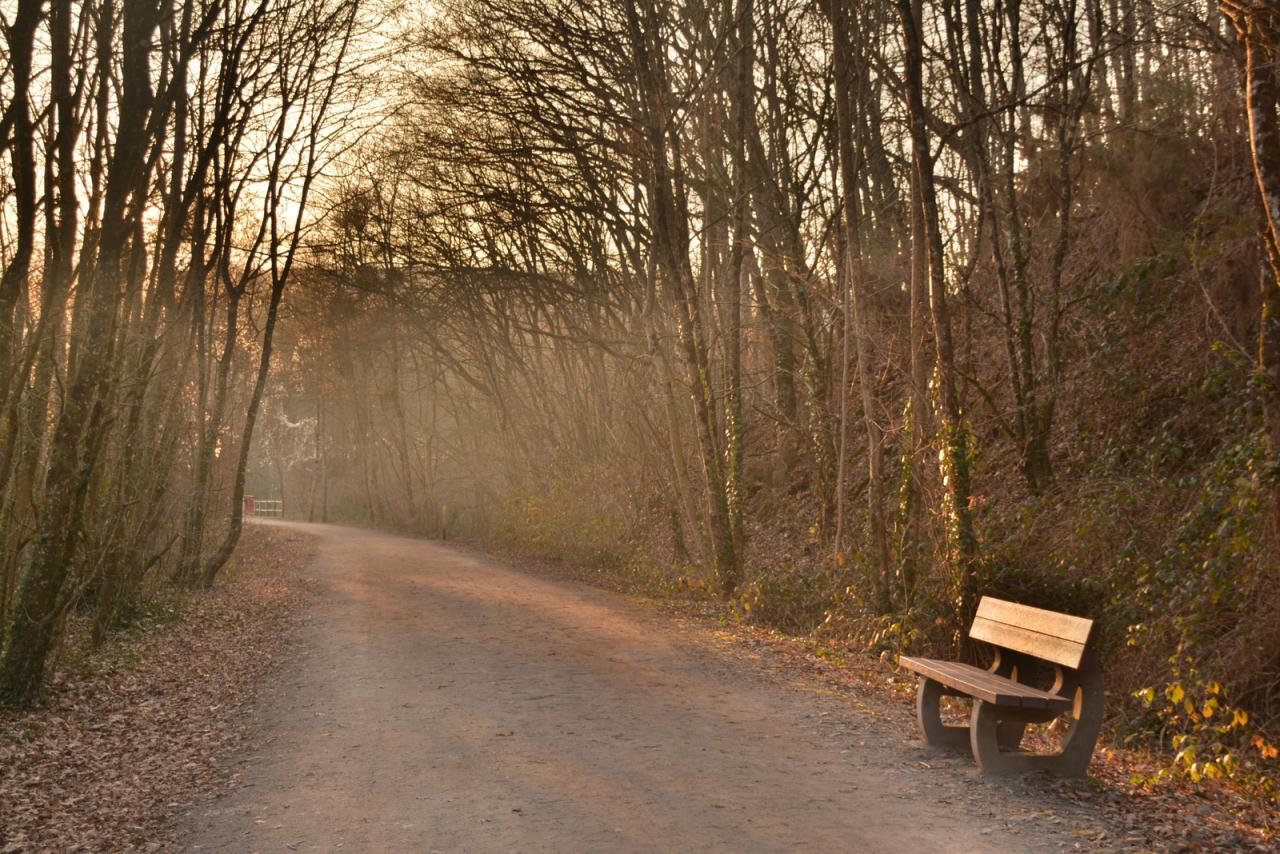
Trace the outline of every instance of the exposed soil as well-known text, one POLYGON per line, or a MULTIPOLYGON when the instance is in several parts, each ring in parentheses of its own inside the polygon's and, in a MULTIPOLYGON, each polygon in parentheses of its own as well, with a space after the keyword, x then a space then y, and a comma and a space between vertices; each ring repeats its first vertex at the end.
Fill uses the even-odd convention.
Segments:
POLYGON ((438 543, 349 528, 296 525, 320 540, 313 568, 321 590, 293 657, 277 671, 260 704, 250 747, 237 757, 235 790, 193 811, 176 828, 185 848, 195 851, 852 851, 1035 851, 1147 847, 1140 828, 1126 835, 1089 803, 1050 796, 1043 779, 982 779, 968 757, 938 755, 913 740, 901 708, 830 687, 808 671, 765 665, 733 638, 698 620, 681 620, 617 594, 518 569, 438 543))

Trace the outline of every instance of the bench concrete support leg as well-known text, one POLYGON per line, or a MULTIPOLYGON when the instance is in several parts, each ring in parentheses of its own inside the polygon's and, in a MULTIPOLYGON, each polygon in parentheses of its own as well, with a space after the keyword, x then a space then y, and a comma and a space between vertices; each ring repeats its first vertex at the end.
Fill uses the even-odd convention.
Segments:
POLYGON ((1065 693, 1075 693, 1075 703, 1069 728, 1065 736, 1061 759, 1061 766, 1056 772, 1064 776, 1080 777, 1086 774, 1103 723, 1104 709, 1103 683, 1101 669, 1090 651, 1085 656, 1080 668, 1064 680, 1065 693))
POLYGON ((917 715, 918 727, 924 740, 932 747, 961 750, 968 746, 970 741, 968 728, 961 726, 949 726, 942 723, 940 712, 940 701, 943 696, 955 694, 937 681, 921 676, 917 694, 917 715))
POLYGON ((975 699, 969 731, 971 748, 976 762, 984 773, 1013 773, 1034 770, 1045 765, 1039 761, 1052 758, 1003 749, 1006 742, 1001 738, 1001 730, 1011 723, 1025 729, 1025 722, 1009 721, 1011 710, 975 699))
POLYGON ((1053 754, 1032 754, 1008 749, 1009 736, 1001 732, 1013 725, 1019 726, 1019 736, 1026 723, 1052 720, 1052 713, 1034 710, 1003 707, 975 700, 971 716, 970 735, 971 748, 975 759, 982 770, 988 773, 1012 773, 1036 770, 1046 770, 1063 777, 1080 777, 1086 774, 1102 723, 1103 713, 1103 696, 1101 670, 1091 657, 1081 664, 1081 669, 1061 678, 1057 692, 1067 696, 1075 695, 1075 703, 1061 752, 1053 754))

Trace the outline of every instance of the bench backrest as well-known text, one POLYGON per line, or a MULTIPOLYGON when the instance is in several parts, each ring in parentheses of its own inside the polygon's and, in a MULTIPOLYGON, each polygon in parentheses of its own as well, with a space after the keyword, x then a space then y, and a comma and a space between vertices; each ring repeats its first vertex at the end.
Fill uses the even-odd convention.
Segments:
POLYGON ((980 602, 969 634, 971 638, 1011 650, 1027 654, 1073 669, 1078 669, 1092 628, 1091 620, 984 596, 980 602))

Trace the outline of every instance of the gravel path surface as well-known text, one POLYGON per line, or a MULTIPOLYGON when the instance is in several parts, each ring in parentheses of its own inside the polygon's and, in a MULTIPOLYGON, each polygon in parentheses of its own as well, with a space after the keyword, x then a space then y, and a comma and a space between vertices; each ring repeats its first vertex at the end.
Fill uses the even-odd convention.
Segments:
POLYGON ((712 628, 682 622, 619 595, 509 567, 434 542, 336 526, 290 525, 320 538, 312 568, 321 589, 293 660, 283 665, 258 707, 251 749, 238 757, 236 789, 190 814, 178 825, 188 851, 313 851, 408 852, 801 851, 904 852, 1046 851, 1109 845, 1093 810, 1048 802, 1037 785, 979 778, 967 757, 939 757, 904 735, 900 712, 891 720, 867 703, 783 676, 719 642, 712 628))

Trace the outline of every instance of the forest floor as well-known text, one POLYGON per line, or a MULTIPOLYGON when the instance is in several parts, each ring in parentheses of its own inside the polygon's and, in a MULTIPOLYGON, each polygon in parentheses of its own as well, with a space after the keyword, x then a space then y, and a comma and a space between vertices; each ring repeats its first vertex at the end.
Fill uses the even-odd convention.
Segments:
POLYGON ((311 594, 304 568, 312 554, 312 538, 295 531, 248 525, 234 557, 213 590, 155 601, 97 650, 87 651, 85 628, 73 619, 62 662, 56 662, 51 686, 39 706, 27 712, 0 711, 0 852, 111 852, 159 850, 176 844, 164 831, 172 819, 227 780, 220 762, 239 745, 251 720, 245 709, 270 673, 291 651, 287 641, 311 594))
POLYGON ((1163 810, 1108 809, 1119 796, 1097 780, 1061 784, 1042 778, 987 779, 978 775, 969 758, 924 750, 911 731, 909 709, 823 670, 778 640, 527 567, 508 565, 469 549, 351 528, 297 525, 320 541, 313 571, 319 591, 292 656, 263 695, 249 739, 232 761, 237 784, 221 797, 198 806, 175 829, 182 848, 197 851, 744 851, 853 850, 859 851, 1270 850, 1263 840, 1241 834, 1205 800, 1184 823, 1163 810))

